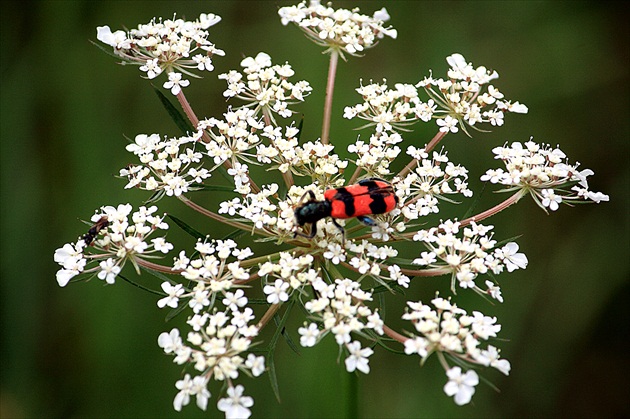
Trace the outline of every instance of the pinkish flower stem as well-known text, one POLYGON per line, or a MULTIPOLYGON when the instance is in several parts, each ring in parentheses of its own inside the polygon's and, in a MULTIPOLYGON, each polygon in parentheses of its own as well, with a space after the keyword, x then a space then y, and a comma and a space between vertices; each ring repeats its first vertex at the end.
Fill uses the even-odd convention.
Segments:
POLYGON ((333 95, 336 72, 339 56, 339 52, 332 48, 330 55, 330 59, 326 91, 324 111, 322 130, 321 141, 324 144, 329 144, 330 129, 332 110, 333 95))

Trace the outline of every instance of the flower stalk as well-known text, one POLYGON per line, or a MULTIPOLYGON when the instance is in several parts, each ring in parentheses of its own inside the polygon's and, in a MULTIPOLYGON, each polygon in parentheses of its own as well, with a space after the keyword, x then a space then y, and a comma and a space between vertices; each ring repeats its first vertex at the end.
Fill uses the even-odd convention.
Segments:
POLYGON ((337 67, 339 56, 340 55, 337 49, 331 48, 329 53, 330 57, 327 81, 326 86, 325 100, 323 118, 321 140, 323 144, 328 144, 330 140, 330 129, 332 114, 332 107, 334 90, 337 67))

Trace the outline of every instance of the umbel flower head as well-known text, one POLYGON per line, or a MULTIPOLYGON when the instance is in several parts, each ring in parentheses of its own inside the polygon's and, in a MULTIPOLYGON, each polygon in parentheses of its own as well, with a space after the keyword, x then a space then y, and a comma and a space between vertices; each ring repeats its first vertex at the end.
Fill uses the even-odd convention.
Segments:
POLYGON ((295 6, 282 7, 278 11, 283 26, 293 22, 304 31, 307 37, 319 45, 326 47, 330 50, 337 50, 341 52, 356 56, 366 49, 374 47, 382 37, 388 36, 394 39, 397 37, 397 30, 383 25, 391 18, 384 7, 370 16, 360 14, 358 8, 351 10, 341 8, 337 9, 322 5, 319 0, 311 0, 308 7, 305 1, 295 6))
POLYGON ((227 98, 235 97, 248 102, 247 106, 252 106, 256 115, 260 111, 269 118, 273 118, 272 112, 286 118, 290 117, 293 113, 287 105, 304 101, 304 97, 310 94, 312 89, 308 81, 300 81, 296 83, 289 82, 288 79, 295 74, 291 66, 287 63, 283 65, 272 65, 271 58, 268 54, 261 52, 255 57, 247 57, 241 61, 245 78, 242 73, 235 70, 219 75, 219 79, 226 79, 228 87, 223 94, 227 98))
POLYGON ((113 48, 113 53, 122 58, 125 63, 139 65, 140 70, 145 73, 148 79, 154 79, 165 71, 169 80, 164 83, 164 87, 170 90, 176 96, 182 88, 188 86, 190 82, 182 79, 182 73, 194 77, 198 77, 190 70, 211 71, 215 68, 211 59, 215 55, 224 55, 224 51, 216 48, 214 44, 208 40, 208 28, 219 22, 222 18, 213 14, 201 14, 197 20, 191 22, 176 18, 163 20, 155 18, 148 23, 126 32, 121 30, 112 32, 109 26, 97 27, 97 39, 113 48))
POLYGON ((526 105, 505 100, 503 94, 489 82, 500 77, 496 71, 489 71, 483 66, 475 68, 458 52, 446 58, 450 67, 447 79, 426 77, 415 85, 399 83, 395 84, 395 89, 389 89, 386 83, 371 83, 355 90, 363 97, 364 102, 351 107, 345 107, 344 117, 350 119, 357 117, 369 122, 363 127, 376 126, 376 132, 402 130, 419 121, 428 122, 435 119, 440 131, 446 133, 457 133, 460 127, 470 136, 466 126, 479 130, 478 126, 486 122, 494 126, 503 126, 505 112, 527 113, 528 109, 526 105), (417 88, 423 87, 428 96, 428 101, 421 101, 417 88))
MULTIPOLYGON (((193 129, 179 137, 140 133, 126 148, 137 162, 119 170, 128 187, 151 191, 150 202, 172 197, 210 220, 201 232, 173 214, 167 216, 195 240, 190 249, 177 249, 156 233, 169 227, 154 205, 141 207, 134 213, 130 204, 103 207, 93 215, 88 232, 57 250, 53 258, 61 267, 56 276, 59 285, 95 277, 113 285, 117 276, 133 283, 122 271, 128 260, 138 273, 149 270, 160 283, 141 287, 160 295, 154 300, 158 308, 186 316, 185 326, 160 333, 157 344, 185 370, 175 384, 174 410, 180 411, 193 400, 205 411, 212 396, 209 386, 219 380, 216 408, 231 418, 248 418, 255 401, 239 381, 243 375, 257 377, 269 370, 275 387, 272 358, 280 336, 298 335, 301 347, 309 348, 330 337, 337 343, 347 372, 371 373, 370 359, 379 345, 416 357, 422 366, 434 353, 444 370, 443 391, 460 406, 471 402, 484 366, 508 375, 512 366, 496 346, 501 324, 480 310, 463 311, 452 299, 471 291, 491 301, 507 302, 496 277, 527 267, 530 262, 516 242, 506 240, 485 220, 529 194, 542 209, 555 211, 560 203, 608 201, 608 196, 589 190, 586 178, 594 173, 570 164, 561 149, 528 141, 492 149, 505 168, 490 169, 480 178, 514 193, 503 202, 469 217, 443 218, 443 207, 470 201, 469 170, 459 162, 451 161, 445 144, 436 147, 450 134, 486 123, 501 128, 504 112, 527 113, 527 106, 507 100, 490 82, 498 77, 497 72, 473 66, 457 53, 447 57, 450 68, 446 79, 426 78, 419 83, 369 84, 358 88, 364 103, 346 107, 343 117, 364 119, 370 134, 348 146, 349 159, 341 158, 325 134, 330 127, 331 101, 326 101, 321 138, 301 138, 300 124, 293 120, 293 107, 305 101, 313 88, 308 81, 294 81, 295 71, 288 63, 277 65, 267 53, 244 57, 239 70, 227 70, 218 77, 228 83, 223 96, 231 101, 223 115, 198 119, 181 90, 181 73, 171 71, 164 87, 175 93, 193 129), (385 323, 381 295, 386 292, 405 299, 400 316, 409 325, 397 332, 385 323), (427 305, 414 296, 427 283, 422 278, 441 276, 452 291, 450 299, 437 295, 427 305), (437 122, 434 138, 422 145, 409 132, 413 124, 433 120, 437 122), (306 312, 296 330, 288 330, 287 318, 306 312), (219 222, 234 229, 227 237, 214 237, 219 222), (159 264, 150 260, 169 252, 172 263, 159 264), (422 102, 417 87, 424 87, 428 99, 422 102), (265 330, 276 322, 277 329, 272 336, 265 330), (201 197, 212 191, 205 207, 201 197), (244 243, 251 237, 258 246, 244 243)), ((124 58, 143 65, 151 78, 164 69, 188 68, 188 57, 197 47, 210 55, 218 51, 206 40, 206 29, 220 18, 204 14, 196 22, 155 20, 127 33, 99 27, 98 36, 124 58)), ((396 37, 396 30, 382 26, 388 17, 384 9, 369 18, 357 10, 333 9, 315 1, 279 9, 282 23, 296 22, 308 36, 331 50, 331 64, 342 51, 353 55, 373 45, 384 36, 396 37)), ((329 74, 327 85, 334 83, 334 74, 329 74)))
POLYGON ((80 274, 96 274, 98 278, 112 285, 126 262, 130 261, 136 268, 147 258, 157 252, 166 254, 174 247, 162 237, 156 237, 149 239, 156 230, 168 230, 168 224, 163 221, 164 217, 153 215, 157 210, 156 206, 146 207, 142 206, 133 214, 131 204, 121 204, 116 207, 110 206, 104 206, 92 216, 91 221, 96 223, 87 234, 79 238, 76 242, 66 244, 55 252, 54 259, 62 268, 57 273, 58 284, 63 287, 74 277, 80 274), (92 248, 96 252, 87 252, 92 248))

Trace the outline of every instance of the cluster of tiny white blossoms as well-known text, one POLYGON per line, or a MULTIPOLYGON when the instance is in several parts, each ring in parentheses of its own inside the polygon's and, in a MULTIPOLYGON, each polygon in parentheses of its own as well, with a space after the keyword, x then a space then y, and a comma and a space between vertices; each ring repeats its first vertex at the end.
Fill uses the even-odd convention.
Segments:
POLYGON ((194 188, 194 184, 201 185, 203 181, 211 176, 211 172, 201 166, 202 153, 195 150, 196 143, 201 136, 201 131, 189 136, 161 139, 158 134, 140 134, 136 136, 133 143, 127 145, 126 149, 136 155, 142 164, 138 165, 129 165, 119 171, 120 176, 127 177, 129 181, 125 188, 137 187, 145 190, 154 191, 171 196, 179 196, 194 188))
POLYGON ((181 251, 178 257, 174 259, 173 271, 179 272, 186 280, 193 282, 197 285, 186 293, 181 283, 173 286, 167 281, 162 284, 163 289, 170 295, 159 301, 158 305, 176 307, 180 298, 189 298, 189 307, 196 313, 210 305, 208 298, 214 293, 226 291, 234 287, 236 281, 248 279, 250 277, 249 270, 242 267, 240 262, 254 255, 249 248, 239 249, 236 242, 229 240, 222 240, 198 241, 195 247, 196 258, 192 259, 186 256, 185 251, 181 251), (237 259, 228 263, 229 258, 237 259))
MULTIPOLYGON (((431 302, 433 306, 424 304, 420 302, 407 302, 408 308, 402 319, 411 321, 418 335, 413 335, 404 342, 406 355, 417 354, 421 357, 423 362, 433 353, 449 356, 456 360, 495 368, 507 376, 511 368, 509 361, 500 358, 498 349, 490 344, 485 348, 480 348, 481 342, 496 337, 501 328, 496 318, 483 315, 481 312, 475 311, 471 315, 448 300, 436 296, 431 302)), ((475 386, 479 383, 478 375, 474 370, 470 370, 463 374, 460 366, 447 369, 446 373, 449 379, 444 388, 445 393, 450 396, 454 396, 455 403, 461 405, 469 403, 475 391, 475 386)))
POLYGON ((363 51, 376 45, 380 39, 388 36, 394 39, 397 37, 397 30, 383 25, 391 18, 385 8, 375 12, 372 17, 360 14, 358 9, 349 10, 341 8, 337 9, 320 4, 320 0, 311 0, 308 7, 305 1, 295 6, 282 7, 278 11, 283 26, 293 22, 304 31, 306 35, 318 45, 347 52, 351 55, 357 55, 363 51))
MULTIPOLYGON (((62 266, 56 277, 61 287, 81 273, 114 283, 126 261, 154 273, 162 280, 156 305, 174 315, 187 309, 187 333, 177 328, 159 335, 158 344, 177 364, 185 366, 172 406, 179 412, 195 397, 197 406, 205 411, 210 397, 210 380, 223 383, 216 407, 229 418, 248 418, 254 401, 236 381, 243 374, 256 377, 275 367, 252 347, 263 342, 262 329, 273 320, 284 322, 293 304, 302 306, 308 317, 297 330, 302 347, 311 347, 333 334, 348 372, 370 373, 369 359, 376 345, 400 344, 407 355, 419 354, 423 362, 435 352, 449 379, 443 389, 459 406, 470 402, 480 378, 472 367, 492 367, 507 375, 511 366, 488 341, 501 331, 497 319, 473 310, 471 315, 446 299, 437 297, 428 305, 408 300, 403 319, 411 321, 415 331, 398 333, 385 324, 373 298, 382 292, 415 291, 418 276, 450 276, 451 290, 468 289, 502 303, 503 295, 493 276, 527 267, 528 259, 514 242, 496 243, 491 226, 479 223, 529 193, 538 204, 555 212, 560 202, 608 201, 608 195, 589 191, 586 178, 594 173, 568 164, 560 149, 529 143, 494 148, 495 158, 503 160, 507 168, 490 170, 480 178, 518 192, 503 203, 465 220, 434 220, 442 205, 473 196, 468 183, 468 169, 450 161, 445 148, 435 148, 445 135, 485 124, 503 126, 505 112, 527 113, 527 106, 507 100, 491 83, 499 74, 468 63, 460 53, 446 57, 450 68, 446 79, 427 78, 415 84, 371 83, 356 89, 364 102, 344 109, 344 118, 361 118, 372 131, 368 140, 359 138, 346 149, 353 157, 347 161, 337 154, 324 127, 321 139, 301 140, 290 106, 303 102, 313 89, 307 81, 290 81, 296 73, 288 63, 278 65, 264 52, 242 59, 241 69, 224 72, 218 77, 228 83, 222 96, 246 101, 239 109, 228 108, 221 118, 197 118, 182 91, 193 68, 211 71, 213 54, 225 55, 208 40, 207 29, 221 19, 214 14, 204 14, 196 21, 154 19, 136 30, 111 32, 108 26, 98 28, 98 39, 114 48, 115 55, 137 65, 150 80, 167 71, 170 80, 162 86, 174 93, 195 130, 175 139, 140 133, 126 148, 141 161, 119 171, 128 181, 126 188, 135 187, 153 192, 150 201, 170 195, 207 217, 236 229, 233 239, 244 232, 269 245, 261 256, 232 239, 199 239, 192 253, 181 249, 167 266, 146 260, 174 249, 163 237, 151 238, 153 230, 169 228, 154 206, 132 213, 132 206, 104 207, 94 215, 87 234, 55 251, 54 260, 62 266), (208 209, 192 201, 189 191, 232 188, 210 183, 226 176, 235 188, 230 196, 212 199, 208 209), (437 135, 428 143, 405 144, 411 123, 437 121, 437 135), (254 283, 260 287, 256 301, 246 295, 254 283), (403 157, 410 162, 399 172, 391 170, 403 157), (406 252, 414 241, 421 242, 424 251, 406 252), (257 182, 254 165, 265 171, 264 182, 257 182), (430 96, 425 103, 419 97, 420 86, 430 96), (264 314, 254 312, 255 304, 266 307, 264 314), (353 218, 355 203, 364 215, 353 218), (330 198, 330 188, 344 198, 330 198), (337 204, 336 219, 331 218, 333 204, 337 204), (225 176, 210 175, 219 168, 225 176), (482 287, 480 277, 490 276, 482 287)), ((353 10, 339 9, 313 1, 278 9, 283 24, 295 23, 317 44, 326 47, 331 59, 326 95, 332 95, 338 55, 358 55, 386 36, 396 38, 397 30, 383 26, 390 17, 384 8, 370 17, 353 10)), ((290 337, 283 323, 275 322, 280 327, 263 352, 272 357, 279 334, 290 337)), ((189 235, 200 237, 182 221, 172 217, 189 235)))
POLYGON ((296 73, 288 63, 281 65, 272 65, 271 56, 261 51, 256 57, 247 57, 240 62, 245 74, 245 80, 243 80, 243 74, 235 70, 219 75, 219 79, 227 80, 228 86, 223 95, 229 98, 235 97, 248 102, 245 106, 253 106, 256 114, 260 111, 271 118, 271 112, 276 113, 285 118, 290 117, 293 113, 287 105, 304 101, 304 97, 309 95, 312 89, 309 83, 303 80, 293 84, 287 80, 296 73))
POLYGON ((346 349, 348 355, 344 361, 348 372, 360 371, 366 374, 370 372, 368 357, 373 354, 373 350, 369 348, 362 348, 360 340, 352 340, 351 333, 362 335, 367 333, 383 335, 383 323, 377 311, 371 310, 364 302, 372 301, 372 293, 361 290, 360 283, 350 279, 336 279, 334 284, 330 284, 319 278, 311 283, 316 296, 304 305, 306 309, 317 322, 313 322, 298 329, 301 345, 305 347, 312 347, 328 333, 332 333, 338 345, 346 349), (322 330, 319 329, 318 324, 322 324, 322 330))
MULTIPOLYGON (((168 333, 164 332, 158 338, 158 344, 166 354, 174 354, 173 362, 180 365, 191 363, 200 374, 192 378, 187 373, 183 380, 177 381, 176 387, 179 391, 173 401, 174 410, 181 411, 190 401, 190 397, 195 395, 198 408, 205 410, 211 394, 207 387, 210 379, 228 382, 227 397, 218 401, 218 408, 226 413, 226 417, 248 417, 251 413, 248 408, 253 405, 253 399, 248 397, 240 403, 230 403, 230 399, 236 393, 243 394, 243 385, 234 386, 233 382, 243 373, 256 377, 261 375, 265 369, 264 357, 249 353, 246 358, 242 355, 248 352, 252 344, 251 339, 258 334, 258 327, 248 324, 253 318, 250 308, 246 308, 245 312, 240 312, 235 304, 231 304, 223 311, 216 310, 212 313, 195 314, 188 322, 192 329, 185 338, 189 344, 185 344, 178 329, 174 328, 168 333)), ((247 298, 243 304, 247 304, 247 298)))
POLYGON ((419 121, 428 122, 435 118, 440 131, 454 133, 458 132, 460 126, 469 135, 463 123, 476 129, 480 123, 489 123, 494 126, 503 126, 505 112, 527 113, 528 109, 524 104, 504 100, 504 95, 488 82, 499 77, 497 72, 488 70, 483 66, 475 68, 460 54, 456 53, 446 58, 450 67, 447 79, 426 77, 415 85, 399 83, 395 84, 395 89, 389 89, 385 81, 381 84, 373 83, 357 88, 357 92, 363 97, 364 102, 344 109, 344 117, 350 119, 357 117, 366 121, 366 126, 375 126, 377 131, 402 130, 419 121), (418 96, 418 90, 422 86, 430 98, 424 103, 418 96))
POLYGON ((389 89, 385 81, 381 83, 371 83, 365 86, 361 85, 356 91, 362 96, 364 102, 353 106, 347 106, 344 110, 344 118, 351 119, 357 117, 368 122, 363 127, 375 126, 376 132, 399 130, 405 130, 406 127, 415 123, 419 120, 426 122, 430 121, 436 108, 434 101, 430 100, 426 103, 422 102, 418 96, 417 88, 412 84, 395 83, 395 89, 389 89))
POLYGON ((196 69, 202 71, 212 71, 214 67, 212 60, 213 55, 224 55, 223 51, 216 48, 214 44, 208 40, 208 28, 219 22, 222 18, 213 14, 202 14, 196 21, 186 21, 182 19, 153 19, 147 24, 140 24, 137 29, 126 31, 119 30, 112 32, 109 26, 97 27, 97 39, 105 44, 113 47, 114 54, 122 58, 125 63, 139 65, 141 71, 145 73, 148 79, 154 79, 163 72, 167 72, 169 80, 165 82, 163 87, 171 90, 172 94, 176 95, 180 92, 182 87, 186 87, 191 83, 187 80, 182 79, 183 74, 194 77, 198 77, 189 70, 196 69))
POLYGON ((92 223, 97 223, 98 229, 80 238, 75 243, 68 243, 55 251, 54 260, 62 267, 56 274, 58 284, 63 287, 73 278, 81 274, 95 275, 100 279, 112 285, 127 260, 131 261, 138 270, 138 264, 145 258, 156 252, 167 253, 174 247, 162 237, 149 239, 154 231, 168 229, 168 225, 163 220, 164 216, 157 216, 153 214, 158 210, 156 206, 147 207, 143 206, 132 214, 132 206, 128 204, 121 204, 116 207, 110 206, 104 206, 91 217, 92 223), (94 253, 87 253, 89 247, 99 251, 94 253), (90 262, 98 266, 89 267, 90 262))
POLYGON ((430 268, 440 268, 445 267, 452 272, 451 288, 454 293, 456 282, 462 289, 472 289, 480 294, 485 293, 502 302, 500 288, 490 281, 486 281, 487 290, 483 290, 476 285, 475 280, 480 274, 485 274, 489 271, 496 275, 500 274, 505 269, 509 272, 519 269, 525 269, 528 263, 527 257, 522 253, 518 253, 519 247, 516 243, 510 242, 499 248, 495 248, 496 242, 489 233, 494 227, 471 222, 470 227, 465 227, 462 232, 463 238, 456 237, 460 230, 460 223, 456 221, 446 220, 437 227, 426 230, 421 230, 413 236, 413 240, 423 242, 429 251, 421 251, 420 258, 414 259, 412 263, 430 268))
POLYGON ((306 284, 307 285, 319 278, 318 272, 312 268, 314 259, 310 254, 302 255, 295 255, 285 252, 280 252, 278 259, 273 261, 270 260, 260 265, 258 275, 266 279, 266 284, 263 288, 263 292, 266 294, 268 303, 273 304, 277 304, 288 301, 293 290, 300 289, 306 284))
POLYGON ((590 200, 597 203, 610 200, 608 196, 600 192, 593 192, 589 190, 587 178, 595 173, 589 169, 578 171, 579 164, 572 165, 568 164, 566 154, 558 147, 554 148, 548 145, 535 143, 531 140, 525 143, 514 142, 509 146, 497 147, 492 150, 497 160, 502 160, 506 168, 490 169, 482 176, 481 180, 508 186, 506 190, 521 189, 529 192, 537 204, 545 210, 557 211, 560 203, 571 204, 590 200))
POLYGON ((409 146, 406 153, 417 161, 416 167, 394 184, 396 189, 396 193, 399 198, 402 213, 407 220, 414 220, 430 214, 438 213, 440 200, 449 200, 448 195, 460 194, 464 197, 470 197, 474 194, 468 187, 468 170, 464 167, 450 162, 446 151, 432 151, 430 160, 428 153, 413 146, 409 146))
POLYGON ((158 307, 177 309, 183 300, 193 313, 186 321, 192 330, 186 336, 188 345, 184 343, 177 328, 159 335, 158 343, 165 353, 174 355, 173 362, 180 365, 189 364, 201 374, 192 378, 188 374, 176 384, 178 392, 173 401, 174 409, 179 411, 190 402, 190 396, 196 396, 197 406, 204 410, 211 395, 207 385, 211 379, 228 382, 227 398, 220 399, 217 405, 219 410, 226 412, 226 417, 248 417, 251 413, 248 408, 253 405, 253 398, 242 396, 244 389, 242 385, 234 385, 233 381, 242 373, 256 377, 265 371, 265 358, 249 353, 252 341, 259 333, 259 327, 250 323, 256 318, 242 289, 231 290, 239 286, 239 282, 250 278, 249 270, 240 265, 254 254, 249 248, 239 249, 236 242, 229 240, 199 240, 195 247, 195 257, 188 258, 183 250, 175 260, 172 269, 195 286, 187 290, 182 283, 163 282, 162 288, 166 296, 157 302, 158 307))

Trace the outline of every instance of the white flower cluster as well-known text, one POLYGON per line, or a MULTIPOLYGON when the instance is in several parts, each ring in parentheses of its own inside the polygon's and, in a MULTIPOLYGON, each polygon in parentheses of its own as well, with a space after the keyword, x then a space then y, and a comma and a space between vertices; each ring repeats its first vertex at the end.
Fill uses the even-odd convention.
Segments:
POLYGON ((128 178, 129 182, 124 188, 138 187, 145 190, 156 191, 169 196, 179 196, 193 189, 195 184, 202 184, 204 180, 211 176, 211 172, 201 166, 202 153, 195 151, 195 144, 201 136, 201 132, 197 132, 192 136, 187 136, 176 138, 166 138, 162 140, 158 134, 140 134, 135 137, 134 143, 127 145, 126 150, 138 156, 142 165, 130 165, 120 170, 120 176, 128 178))
POLYGON ((501 126, 504 122, 504 112, 527 113, 528 109, 525 105, 504 100, 504 95, 496 88, 488 83, 499 76, 496 71, 491 72, 482 66, 475 69, 471 64, 467 63, 462 55, 456 53, 446 58, 451 67, 446 80, 427 77, 416 85, 397 83, 394 89, 389 89, 385 81, 381 84, 373 83, 356 89, 365 102, 344 108, 344 118, 351 119, 357 117, 368 122, 364 127, 375 126, 376 132, 398 130, 403 130, 419 121, 428 122, 434 118, 441 132, 458 132, 460 126, 469 135, 463 123, 475 128, 482 123, 489 123, 494 126, 501 126), (430 98, 425 102, 421 101, 418 95, 418 87, 423 87, 430 98))
POLYGON ((434 101, 430 100, 426 103, 422 102, 418 96, 418 91, 414 85, 399 83, 395 84, 395 89, 389 89, 385 81, 381 84, 373 83, 355 89, 362 97, 364 102, 353 106, 344 107, 344 118, 351 119, 357 117, 368 122, 360 128, 375 126, 376 132, 382 132, 402 130, 420 120, 426 122, 430 121, 436 108, 434 101))
POLYGON ((345 361, 346 368, 349 373, 358 370, 367 374, 370 370, 367 358, 374 352, 369 348, 362 348, 359 341, 352 341, 351 333, 374 336, 383 334, 383 323, 377 311, 372 310, 364 303, 372 301, 372 294, 361 290, 360 283, 349 279, 336 279, 334 284, 330 284, 318 277, 312 284, 316 297, 305 303, 305 307, 324 328, 319 330, 318 323, 313 322, 298 329, 302 346, 309 347, 313 346, 325 335, 329 333, 333 334, 338 345, 345 348, 349 354, 345 361))
POLYGON ((215 118, 210 118, 199 122, 198 129, 205 132, 209 138, 204 138, 207 155, 212 158, 215 164, 211 171, 213 171, 224 162, 229 161, 228 174, 234 178, 236 192, 243 194, 249 193, 251 189, 249 176, 248 165, 238 161, 253 162, 254 154, 250 151, 259 145, 262 140, 256 132, 266 127, 263 122, 256 119, 255 112, 250 109, 239 109, 234 111, 230 108, 224 115, 224 120, 219 120, 215 118))
POLYGON ((284 138, 282 134, 282 128, 266 125, 261 136, 269 139, 270 145, 260 144, 257 148, 257 161, 262 164, 270 165, 269 169, 278 169, 282 174, 290 172, 300 176, 310 176, 315 179, 326 180, 332 176, 340 173, 347 167, 348 162, 340 159, 338 155, 333 153, 334 146, 317 141, 299 144, 298 140, 299 130, 293 125, 286 127, 284 138))
POLYGON ((190 402, 190 396, 196 396, 197 407, 205 410, 211 395, 207 388, 208 380, 226 381, 229 386, 227 392, 229 397, 218 401, 219 410, 225 411, 228 418, 236 410, 241 418, 249 417, 250 412, 247 408, 253 406, 253 400, 249 397, 241 397, 244 389, 241 385, 234 387, 232 381, 238 378, 241 372, 257 377, 265 371, 264 357, 249 353, 246 359, 243 355, 251 348, 251 339, 258 334, 258 327, 248 324, 253 316, 249 307, 243 313, 228 306, 225 311, 216 311, 212 313, 196 314, 187 321, 193 329, 187 336, 188 345, 184 343, 177 328, 173 328, 169 333, 164 332, 158 338, 158 344, 166 354, 174 354, 173 362, 180 365, 190 363, 201 374, 192 378, 187 373, 183 380, 177 381, 176 386, 179 391, 173 402, 174 409, 179 411, 190 402), (238 400, 234 400, 235 394, 239 396, 238 400))
MULTIPOLYGON (((480 347, 482 341, 486 341, 491 338, 495 338, 501 329, 501 325, 496 323, 497 319, 475 311, 471 315, 448 300, 436 296, 431 302, 433 306, 424 304, 420 302, 407 302, 408 310, 401 318, 412 322, 418 334, 406 340, 404 345, 406 355, 417 354, 421 357, 423 362, 434 352, 447 354, 458 360, 478 364, 495 368, 507 376, 510 371, 510 362, 504 359, 500 359, 498 349, 489 344, 485 349, 480 347)), ((474 393, 474 386, 479 382, 476 373, 462 375, 459 366, 447 370, 449 382, 444 389, 447 395, 454 396, 455 402, 459 405, 467 404, 474 393)))
POLYGON ((495 274, 500 274, 505 268, 509 272, 519 269, 525 269, 528 263, 526 255, 518 252, 519 246, 513 242, 508 243, 501 248, 495 249, 496 242, 489 233, 494 227, 478 224, 473 221, 470 226, 463 229, 462 239, 456 236, 459 232, 460 222, 448 220, 436 227, 426 230, 421 230, 413 236, 413 240, 423 242, 429 251, 422 252, 420 258, 415 259, 412 263, 430 268, 447 268, 452 272, 451 289, 454 293, 456 281, 461 288, 471 289, 481 294, 488 294, 497 300, 502 301, 499 289, 491 283, 485 291, 476 286, 475 280, 479 274, 484 274, 490 271, 495 274))
MULTIPOLYGON (((348 254, 353 256, 348 263, 358 272, 362 275, 369 275, 381 281, 393 281, 406 288, 409 286, 410 278, 402 274, 399 266, 395 264, 387 265, 383 265, 387 260, 398 256, 398 251, 390 245, 379 246, 362 239, 360 243, 354 242, 350 243, 347 250, 348 254), (386 266, 388 277, 383 272, 384 266, 386 266)), ((346 258, 346 251, 336 256, 344 262, 346 258)), ((330 258, 325 252, 324 257, 330 258)), ((330 250, 326 253, 331 254, 330 250)), ((334 258, 331 262, 335 263, 334 258)))
POLYGON ((137 268, 138 259, 149 255, 155 252, 167 253, 174 247, 162 237, 149 239, 153 232, 157 229, 167 230, 169 225, 162 221, 164 217, 153 215, 157 210, 156 206, 147 207, 143 206, 132 214, 132 206, 128 204, 121 204, 117 207, 104 206, 90 218, 95 224, 86 235, 78 239, 76 243, 68 243, 55 251, 54 260, 63 267, 56 274, 58 284, 62 287, 66 286, 72 278, 82 273, 96 273, 98 278, 112 285, 127 259, 137 268), (87 247, 92 245, 103 253, 85 254, 87 247), (99 261, 98 266, 87 268, 88 263, 99 261), (131 215, 131 223, 128 217, 131 215))
POLYGON ((227 214, 232 217, 237 214, 241 217, 250 221, 253 223, 253 228, 257 228, 260 231, 265 230, 268 232, 276 232, 273 228, 278 221, 274 212, 277 208, 270 198, 276 195, 278 188, 278 184, 264 185, 261 191, 257 193, 248 193, 244 198, 240 199, 238 197, 228 201, 221 202, 218 214, 227 214))
POLYGON ((288 301, 290 295, 293 290, 300 289, 303 285, 312 283, 319 278, 319 273, 312 267, 314 259, 310 254, 296 256, 286 252, 281 252, 277 261, 268 261, 262 264, 259 269, 258 276, 267 278, 263 291, 267 296, 267 302, 271 304, 277 304, 288 301))
POLYGON ((531 140, 525 143, 514 142, 509 146, 497 147, 492 150, 497 160, 502 160, 505 165, 506 169, 490 169, 481 177, 481 181, 488 181, 508 186, 508 191, 517 188, 529 191, 537 204, 545 210, 557 211, 561 202, 569 204, 589 200, 596 202, 609 201, 609 196, 599 192, 593 192, 588 189, 587 177, 595 173, 589 169, 578 171, 579 164, 572 165, 568 164, 566 155, 559 147, 553 148, 548 145, 535 143, 531 140))
POLYGON ((448 72, 448 79, 427 77, 415 86, 422 87, 441 109, 435 112, 438 118, 436 122, 442 132, 458 132, 458 123, 468 135, 464 123, 471 127, 481 123, 489 123, 494 126, 501 126, 504 122, 504 112, 527 113, 528 107, 518 102, 512 102, 504 99, 504 95, 496 87, 487 83, 499 77, 497 71, 491 71, 482 65, 474 69, 471 63, 467 63, 465 59, 461 54, 455 53, 446 58, 447 62, 451 67, 448 72), (448 115, 442 118, 444 114, 448 115))
POLYGON ((348 152, 358 154, 354 163, 358 167, 363 169, 371 176, 385 176, 391 173, 389 169, 391 162, 400 154, 401 149, 396 145, 404 140, 401 135, 395 132, 377 132, 372 134, 368 142, 365 142, 359 139, 348 147, 348 152))
POLYGON ((351 55, 357 55, 364 50, 375 46, 379 40, 387 36, 396 39, 397 31, 391 27, 385 27, 384 23, 391 18, 384 8, 374 13, 372 17, 358 13, 358 9, 350 10, 341 8, 336 10, 329 6, 322 5, 319 0, 311 0, 308 7, 304 1, 296 6, 281 7, 278 11, 283 26, 294 22, 304 31, 306 35, 318 45, 345 51, 351 55))
POLYGON ((417 163, 414 169, 394 184, 397 196, 399 197, 402 213, 407 220, 414 220, 420 217, 439 212, 438 200, 449 200, 446 195, 460 194, 466 197, 470 197, 474 194, 467 186, 468 170, 464 167, 450 162, 445 151, 433 151, 431 159, 424 149, 419 149, 413 146, 409 146, 407 152, 417 163))
POLYGON ((127 32, 120 30, 112 32, 109 26, 97 27, 97 39, 102 42, 113 47, 114 54, 121 57, 126 62, 140 66, 140 70, 144 72, 149 80, 166 71, 170 80, 163 85, 175 95, 181 91, 181 87, 189 86, 189 80, 182 80, 182 73, 196 77, 190 70, 212 71, 214 67, 212 61, 212 55, 225 55, 223 51, 217 48, 208 39, 208 28, 219 22, 222 18, 213 14, 202 14, 196 21, 186 21, 182 19, 153 19, 147 24, 143 24, 127 32))
POLYGON ((240 250, 235 242, 230 239, 223 240, 198 241, 195 247, 195 257, 190 259, 183 250, 175 259, 172 270, 177 272, 188 281, 196 282, 196 286, 186 294, 180 283, 172 287, 168 282, 163 283, 163 288, 168 295, 157 304, 162 307, 166 305, 176 308, 180 298, 187 298, 189 307, 196 313, 207 308, 210 303, 210 299, 214 294, 228 290, 234 287, 236 282, 250 279, 249 269, 241 267, 242 261, 254 255, 249 247, 240 250), (237 259, 228 263, 229 258, 237 259))
POLYGON ((294 83, 288 81, 295 73, 289 64, 279 65, 272 65, 271 56, 261 51, 256 57, 247 57, 240 62, 245 74, 245 80, 243 80, 243 74, 235 70, 219 75, 219 79, 225 79, 229 85, 222 95, 229 98, 234 97, 248 102, 245 106, 254 108, 255 115, 260 111, 265 115, 272 119, 271 112, 276 113, 285 118, 290 117, 293 113, 288 107, 288 105, 304 101, 304 97, 309 95, 312 89, 307 81, 301 81, 294 83))

